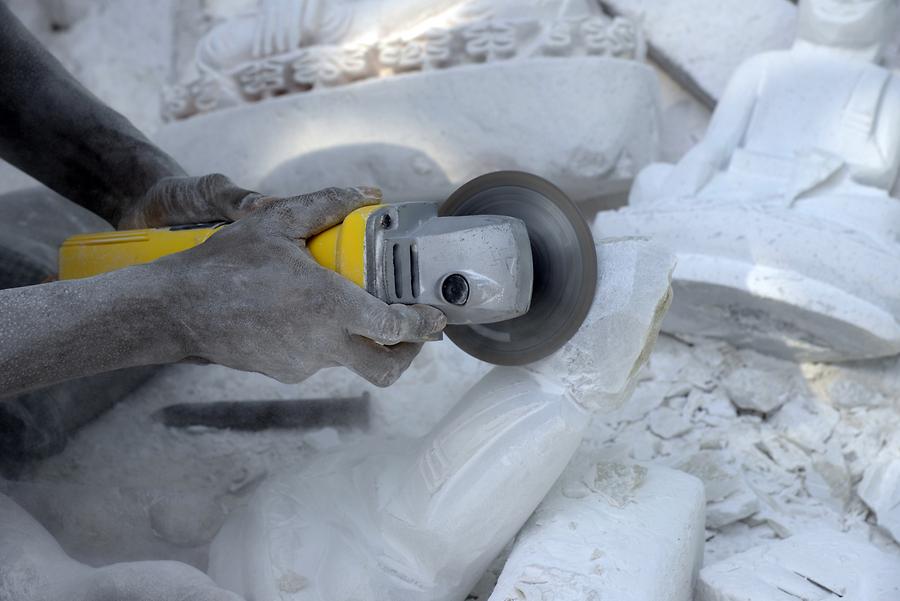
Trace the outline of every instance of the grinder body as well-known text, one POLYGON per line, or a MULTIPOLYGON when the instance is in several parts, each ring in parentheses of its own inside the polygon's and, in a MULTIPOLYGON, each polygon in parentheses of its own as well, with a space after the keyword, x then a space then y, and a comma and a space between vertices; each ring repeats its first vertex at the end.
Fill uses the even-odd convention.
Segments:
MULTIPOLYGON (((411 203, 363 207, 351 213, 340 224, 305 241, 316 262, 339 273, 386 303, 428 304, 446 313, 448 325, 444 332, 460 349, 482 360, 499 365, 521 365, 536 361, 560 349, 580 327, 593 303, 597 280, 597 258, 591 232, 579 210, 563 192, 538 176, 522 172, 508 171, 485 174, 463 185, 441 204, 411 203)), ((60 277, 64 279, 91 276, 154 259, 201 244, 226 223, 79 235, 68 239, 60 248, 60 277)))
MULTIPOLYGON (((532 288, 532 261, 527 229, 520 219, 502 216, 438 216, 438 205, 433 203, 405 203, 364 207, 349 214, 342 223, 307 240, 307 248, 319 264, 340 274, 387 303, 427 304, 442 310, 451 324, 491 323, 516 317, 528 311, 532 288)), ((87 277, 156 259, 201 244, 227 223, 218 223, 78 235, 68 238, 59 249, 60 279, 87 277)))

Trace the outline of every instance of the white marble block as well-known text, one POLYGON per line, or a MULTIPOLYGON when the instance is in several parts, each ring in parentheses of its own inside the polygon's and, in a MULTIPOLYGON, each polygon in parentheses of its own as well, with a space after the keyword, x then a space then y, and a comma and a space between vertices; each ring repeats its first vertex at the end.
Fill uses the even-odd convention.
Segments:
POLYGON ((591 412, 617 407, 626 396, 654 341, 668 301, 672 258, 645 241, 622 240, 598 243, 598 291, 584 325, 566 345, 549 358, 523 368, 496 367, 463 395, 458 404, 431 432, 418 439, 374 440, 351 447, 338 447, 293 470, 277 474, 262 483, 245 509, 230 516, 211 546, 209 573, 217 584, 255 601, 357 601, 367 599, 399 601, 461 601, 555 483, 579 446, 591 412))
POLYGON ((570 466, 520 532, 489 601, 577 601, 613 599, 617 601, 691 601, 696 573, 703 556, 705 502, 702 482, 692 476, 669 468, 579 461, 570 466))
POLYGON ((868 543, 848 535, 826 530, 822 530, 759 546, 704 568, 700 574, 697 601, 895 601, 900 598, 900 556, 887 554, 868 543))

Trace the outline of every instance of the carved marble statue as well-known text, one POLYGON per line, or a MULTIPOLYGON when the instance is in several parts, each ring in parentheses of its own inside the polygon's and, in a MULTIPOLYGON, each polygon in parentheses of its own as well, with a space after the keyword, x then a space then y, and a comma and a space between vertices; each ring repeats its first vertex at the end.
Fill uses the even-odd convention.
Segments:
POLYGON ((704 139, 676 165, 652 165, 640 173, 632 190, 628 208, 596 218, 595 232, 605 235, 649 235, 675 250, 680 258, 675 274, 676 301, 663 328, 676 332, 714 335, 767 351, 808 359, 847 359, 895 354, 900 350, 900 289, 895 284, 900 262, 900 202, 889 196, 900 169, 900 78, 878 64, 887 39, 897 30, 897 0, 800 0, 797 41, 790 50, 765 53, 748 60, 734 74, 717 107, 704 139))
POLYGON ((633 25, 627 19, 607 19, 589 0, 529 0, 520 3, 507 0, 339 0, 259 0, 256 9, 243 12, 213 27, 198 41, 196 53, 198 79, 168 91, 165 113, 171 118, 184 118, 223 106, 393 74, 484 62, 515 57, 589 54, 630 58, 642 55, 644 49, 633 25))
POLYGON ((339 449, 293 471, 277 475, 264 482, 243 512, 232 514, 212 544, 209 573, 218 585, 254 600, 347 601, 368 599, 461 601, 551 488, 577 449, 592 412, 612 410, 628 396, 635 374, 649 352, 668 302, 672 258, 645 242, 631 240, 598 244, 600 283, 594 305, 582 329, 562 350, 542 362, 523 368, 495 368, 465 394, 456 407, 429 434, 418 440, 399 440, 339 449))
POLYGON ((197 41, 196 59, 164 95, 164 114, 169 121, 156 140, 194 172, 209 166, 266 193, 340 184, 342 180, 379 185, 391 200, 440 200, 468 179, 496 169, 518 169, 542 174, 577 200, 625 189, 639 168, 655 160, 658 128, 657 83, 653 71, 641 62, 645 46, 637 25, 625 18, 609 18, 590 0, 259 0, 253 9, 219 23, 197 41))
POLYGON ((403 0, 388 2, 365 0, 260 0, 258 10, 244 13, 215 27, 198 44, 198 60, 203 66, 216 71, 227 71, 243 62, 292 52, 300 48, 318 45, 358 44, 375 42, 389 34, 388 25, 396 31, 403 31, 457 3, 457 0, 403 0))
MULTIPOLYGON (((179 561, 134 561, 95 567, 73 560, 43 526, 3 493, 10 489, 0 480, 0 598, 21 601, 165 601, 308 601, 392 600, 462 601, 502 547, 512 539, 560 476, 578 446, 592 413, 614 410, 629 395, 638 370, 649 353, 670 298, 671 255, 643 240, 618 240, 597 244, 600 287, 582 329, 559 351, 543 361, 523 368, 494 368, 462 396, 457 406, 428 434, 419 439, 399 439, 333 448, 294 470, 272 476, 258 487, 246 508, 230 515, 212 544, 208 576, 179 561)), ((600 492, 672 501, 653 487, 653 476, 625 487, 597 474, 586 481, 596 494, 566 500, 567 511, 590 515, 600 492)), ((671 551, 702 535, 702 491, 693 483, 699 519, 673 531, 689 534, 666 542, 654 534, 661 549, 655 566, 671 565, 671 551)), ((196 507, 177 520, 179 541, 207 540, 206 529, 216 525, 208 509, 196 507)), ((593 573, 583 575, 604 590, 614 590, 618 581, 600 582, 593 573)), ((610 514, 612 520, 646 519, 630 509, 627 515, 610 514)), ((533 542, 542 538, 532 525, 526 539, 533 542)), ((694 562, 681 552, 678 565, 694 562)), ((105 563, 100 555, 90 563, 105 563)))

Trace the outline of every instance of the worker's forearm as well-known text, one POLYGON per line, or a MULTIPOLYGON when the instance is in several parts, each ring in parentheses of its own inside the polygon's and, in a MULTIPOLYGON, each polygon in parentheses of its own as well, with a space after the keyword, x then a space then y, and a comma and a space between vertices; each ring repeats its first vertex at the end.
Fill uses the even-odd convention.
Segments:
POLYGON ((75 80, 25 28, 0 1, 0 73, 4 80, 0 90, 0 156, 56 191, 116 224, 121 215, 155 183, 163 177, 185 175, 175 161, 152 144, 124 117, 102 103, 75 80))
POLYGON ((164 270, 152 265, 142 265, 83 280, 73 280, 0 291, 0 397, 68 379, 126 367, 173 362, 184 358, 178 329, 175 324, 181 311, 172 305, 181 298, 178 287, 164 270))

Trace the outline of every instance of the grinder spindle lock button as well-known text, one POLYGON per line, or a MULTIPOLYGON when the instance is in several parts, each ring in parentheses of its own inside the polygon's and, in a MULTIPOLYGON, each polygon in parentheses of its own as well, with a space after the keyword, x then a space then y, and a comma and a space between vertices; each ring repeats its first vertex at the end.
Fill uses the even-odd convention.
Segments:
POLYGON ((469 284, 465 277, 460 274, 451 274, 444 279, 441 286, 442 297, 448 302, 455 305, 463 305, 467 302, 469 295, 469 284))

